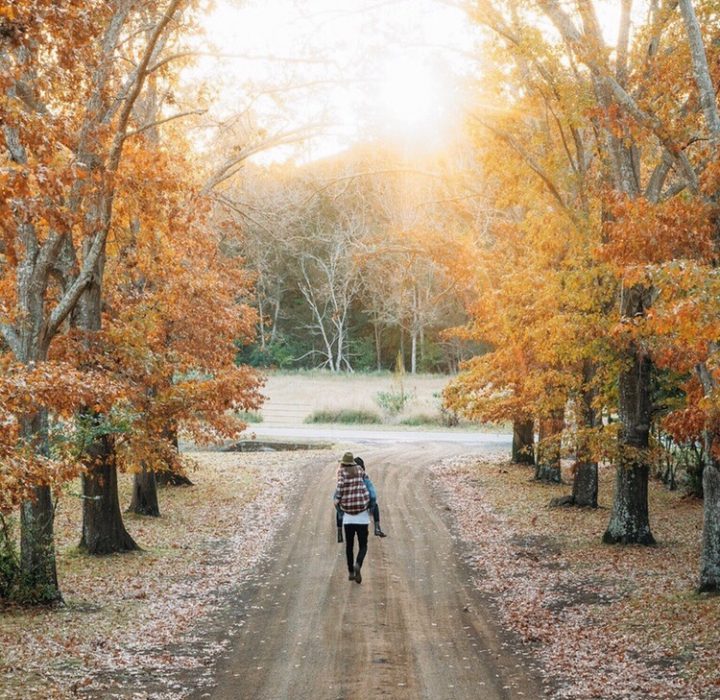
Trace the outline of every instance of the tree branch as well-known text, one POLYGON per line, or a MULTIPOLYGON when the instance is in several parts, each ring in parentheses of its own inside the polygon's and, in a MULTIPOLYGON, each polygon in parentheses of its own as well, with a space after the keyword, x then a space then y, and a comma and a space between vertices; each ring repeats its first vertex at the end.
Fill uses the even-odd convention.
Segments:
POLYGON ((21 349, 20 338, 15 330, 11 325, 0 323, 0 333, 10 348, 16 358, 21 357, 21 349))
POLYGON ((149 129, 156 127, 171 121, 193 115, 201 115, 207 113, 207 109, 197 109, 195 110, 190 110, 175 114, 170 116, 145 125, 137 129, 128 131, 126 137, 128 138, 142 133, 149 129))
POLYGON ((472 115, 477 121, 516 151, 535 174, 539 176, 550 193, 572 220, 574 224, 578 223, 574 212, 568 207, 559 191, 550 177, 542 167, 516 140, 512 135, 491 125, 475 115, 472 115))
POLYGON ((680 9, 686 28, 694 70, 695 81, 700 94, 700 100, 706 123, 711 135, 711 140, 715 145, 720 139, 720 116, 718 112, 716 95, 709 69, 700 26, 691 0, 679 0, 680 9))

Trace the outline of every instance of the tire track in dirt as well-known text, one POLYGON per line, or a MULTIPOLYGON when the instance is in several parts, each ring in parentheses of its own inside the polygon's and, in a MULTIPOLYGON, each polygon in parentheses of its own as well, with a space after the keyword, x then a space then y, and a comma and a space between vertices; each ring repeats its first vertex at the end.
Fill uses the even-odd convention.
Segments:
POLYGON ((360 449, 378 491, 387 538, 371 537, 361 585, 348 581, 343 546, 336 542, 330 498, 336 470, 335 452, 327 462, 306 467, 305 486, 294 503, 271 554, 253 582, 242 588, 239 604, 245 607, 244 623, 224 659, 218 663, 215 689, 196 693, 195 698, 281 700, 288 698, 320 700, 349 700, 384 697, 400 700, 447 700, 537 698, 543 697, 538 681, 523 668, 522 657, 510 652, 507 638, 492 624, 492 614, 483 610, 484 601, 472 585, 469 570, 461 560, 441 508, 434 501, 425 476, 429 466, 450 455, 470 452, 468 447, 429 443, 421 445, 360 449))

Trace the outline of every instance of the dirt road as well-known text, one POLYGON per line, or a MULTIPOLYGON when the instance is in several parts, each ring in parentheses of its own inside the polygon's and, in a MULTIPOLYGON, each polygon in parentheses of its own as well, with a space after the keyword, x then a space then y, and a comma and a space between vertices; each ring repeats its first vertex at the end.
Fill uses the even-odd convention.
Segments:
POLYGON ((492 624, 492 614, 471 584, 469 571, 459 558, 447 521, 450 516, 432 496, 424 474, 427 467, 445 457, 470 451, 468 447, 430 442, 423 445, 363 448, 361 452, 378 490, 386 539, 371 536, 361 584, 348 581, 343 545, 336 543, 330 502, 338 456, 329 452, 327 464, 313 465, 293 507, 293 512, 267 561, 254 581, 243 586, 237 604, 244 612, 241 630, 217 668, 216 687, 195 696, 220 700, 349 700, 374 698, 452 700, 493 700, 497 698, 542 698, 542 691, 520 655, 513 654, 512 645, 492 624))

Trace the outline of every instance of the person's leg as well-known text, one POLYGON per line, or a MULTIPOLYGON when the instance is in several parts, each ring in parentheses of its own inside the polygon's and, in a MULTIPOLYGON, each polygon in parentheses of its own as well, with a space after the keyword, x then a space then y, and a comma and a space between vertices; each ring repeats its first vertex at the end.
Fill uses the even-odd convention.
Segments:
POLYGON ((372 512, 374 523, 374 536, 385 537, 385 533, 381 530, 380 523, 380 515, 379 506, 376 501, 373 507, 372 512))
POLYGON ((367 552, 367 548, 369 525, 356 525, 359 545, 358 555, 351 578, 354 578, 355 582, 359 584, 362 582, 362 578, 361 569, 364 558, 367 552))
POLYGON ((349 573, 352 575, 354 572, 354 559, 353 552, 355 535, 357 526, 353 524, 345 524, 344 528, 346 544, 346 559, 349 573))
POLYGON ((368 550, 368 543, 369 525, 357 525, 357 532, 359 545, 359 549, 356 561, 358 568, 362 567, 363 562, 368 550))

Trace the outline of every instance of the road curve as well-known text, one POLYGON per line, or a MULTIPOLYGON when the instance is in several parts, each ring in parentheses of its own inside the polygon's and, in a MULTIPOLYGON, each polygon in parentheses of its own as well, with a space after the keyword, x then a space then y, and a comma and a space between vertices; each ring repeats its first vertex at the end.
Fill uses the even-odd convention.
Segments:
POLYGON ((379 493, 386 539, 371 537, 361 585, 348 581, 344 557, 344 546, 336 542, 330 502, 338 455, 328 453, 327 461, 306 466, 303 486, 296 496, 289 521, 283 526, 271 554, 254 580, 242 586, 236 603, 244 621, 229 650, 215 668, 216 687, 197 692, 194 697, 221 700, 347 700, 379 698, 398 700, 508 700, 518 698, 537 700, 543 696, 541 686, 492 621, 492 615, 471 583, 469 571, 459 557, 447 522, 448 514, 432 496, 425 475, 428 466, 447 456, 473 451, 462 445, 436 442, 423 444, 364 447, 362 452, 379 493))

